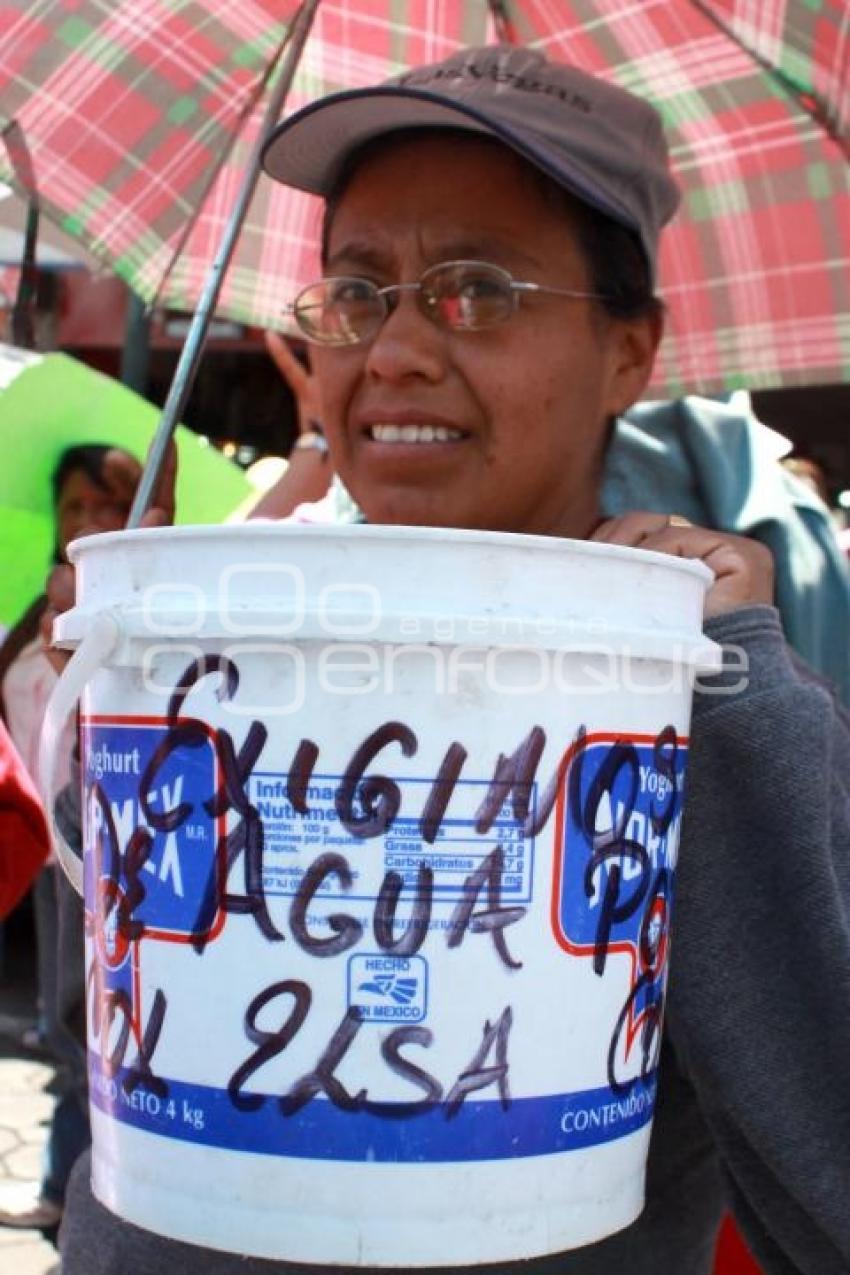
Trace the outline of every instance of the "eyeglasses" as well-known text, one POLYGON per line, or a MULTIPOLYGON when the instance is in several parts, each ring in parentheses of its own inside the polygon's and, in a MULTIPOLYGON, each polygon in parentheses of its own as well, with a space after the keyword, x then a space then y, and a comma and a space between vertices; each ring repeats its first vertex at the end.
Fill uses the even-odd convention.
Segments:
POLYGON ((459 260, 436 264, 424 271, 417 282, 380 287, 368 279, 351 276, 330 277, 308 286, 297 296, 290 309, 301 331, 309 341, 326 346, 357 345, 373 338, 397 304, 402 292, 415 292, 419 310, 439 327, 456 331, 476 331, 491 328, 508 320, 517 310, 520 296, 532 294, 550 295, 574 299, 604 300, 603 295, 593 292, 559 288, 515 280, 508 271, 492 263, 459 260))

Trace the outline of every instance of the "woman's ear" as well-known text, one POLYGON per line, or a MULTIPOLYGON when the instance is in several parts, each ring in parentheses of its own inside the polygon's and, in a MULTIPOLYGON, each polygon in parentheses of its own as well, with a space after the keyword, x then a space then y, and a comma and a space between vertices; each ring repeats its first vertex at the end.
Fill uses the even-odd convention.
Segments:
POLYGON ((619 416, 641 397, 651 377, 657 350, 663 334, 663 313, 660 307, 651 313, 632 319, 610 319, 610 361, 608 415, 619 416))

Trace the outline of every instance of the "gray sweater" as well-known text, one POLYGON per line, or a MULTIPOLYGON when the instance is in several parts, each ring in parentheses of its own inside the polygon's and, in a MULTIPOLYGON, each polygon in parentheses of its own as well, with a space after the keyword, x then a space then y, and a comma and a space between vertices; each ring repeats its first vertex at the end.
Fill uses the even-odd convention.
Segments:
MULTIPOLYGON (((750 660, 747 688, 724 695, 740 677, 731 669, 695 698, 687 807, 679 865, 665 1044, 649 1164, 646 1208, 637 1223, 612 1238, 585 1249, 519 1264, 476 1267, 480 1275, 623 1275, 709 1275, 719 1218, 730 1207, 766 1275, 842 1275, 850 1266, 850 719, 820 681, 788 651, 774 609, 756 606, 715 618, 705 627, 713 639, 743 648, 750 660)), ((167 1240, 123 1222, 92 1199, 87 1154, 72 1176, 60 1240, 65 1275, 316 1275, 317 1268, 242 1258, 167 1240)))

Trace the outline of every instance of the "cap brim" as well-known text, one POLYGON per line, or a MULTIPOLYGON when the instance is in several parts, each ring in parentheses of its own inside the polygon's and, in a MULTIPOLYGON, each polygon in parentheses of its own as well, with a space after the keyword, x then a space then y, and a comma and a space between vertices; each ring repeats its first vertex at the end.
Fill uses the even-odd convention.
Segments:
POLYGON ((327 196, 333 189, 347 157, 374 138, 409 129, 451 128, 498 139, 579 198, 633 229, 639 231, 622 207, 616 206, 577 165, 567 170, 563 151, 556 162, 548 159, 543 149, 537 149, 505 127, 492 121, 465 104, 451 103, 429 92, 401 86, 388 86, 343 92, 317 100, 280 124, 270 136, 262 151, 262 168, 272 179, 316 195, 327 196))

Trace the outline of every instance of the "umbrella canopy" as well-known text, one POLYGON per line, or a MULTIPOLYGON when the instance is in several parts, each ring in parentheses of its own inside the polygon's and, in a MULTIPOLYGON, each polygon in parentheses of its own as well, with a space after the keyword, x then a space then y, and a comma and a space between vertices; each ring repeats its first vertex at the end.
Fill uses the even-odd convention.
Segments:
MULTIPOLYGON (((286 109, 291 110, 329 91, 360 86, 445 55, 459 46, 497 38, 494 11, 507 17, 500 32, 650 97, 664 117, 685 200, 664 244, 660 279, 670 318, 652 391, 658 395, 850 381, 850 68, 846 0, 504 0, 322 0, 286 109)), ((17 0, 0 45, 0 119, 14 122, 28 154, 43 210, 115 268, 140 295, 183 309, 193 309, 260 122, 262 86, 298 5, 294 0, 170 0, 167 4, 144 0, 17 0)), ((261 180, 218 304, 218 312, 263 326, 280 326, 285 303, 317 272, 315 201, 261 180)), ((26 164, 8 162, 0 174, 22 185, 26 164)))
MULTIPOLYGON (((98 270, 101 264, 88 253, 81 244, 62 232, 52 222, 40 224, 35 251, 35 265, 42 270, 58 271, 90 269, 98 270)), ((25 246, 25 229, 28 212, 27 204, 8 187, 0 184, 0 267, 20 268, 23 262, 25 246)))
MULTIPOLYGON (((0 447, 5 461, 0 471, 0 623, 12 624, 42 590, 52 554, 55 537, 50 478, 61 452, 71 445, 100 442, 124 448, 142 461, 160 415, 157 408, 114 380, 63 354, 37 355, 0 344, 0 447)), ((177 489, 178 522, 211 523, 223 521, 253 490, 240 469, 190 431, 181 427, 176 433, 179 462, 177 489)))

